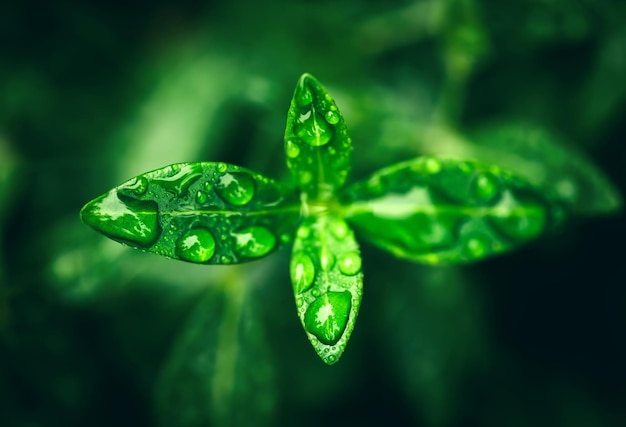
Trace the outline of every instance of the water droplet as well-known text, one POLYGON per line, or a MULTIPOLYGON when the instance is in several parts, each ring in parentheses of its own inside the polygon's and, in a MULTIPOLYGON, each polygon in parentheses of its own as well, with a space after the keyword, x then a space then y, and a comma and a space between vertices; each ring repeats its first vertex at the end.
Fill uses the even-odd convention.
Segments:
POLYGON ((334 135, 333 127, 326 122, 322 116, 312 110, 309 110, 305 113, 300 115, 294 127, 295 134, 305 142, 313 146, 321 146, 330 142, 334 135))
POLYGON ((220 173, 226 172, 227 168, 227 164, 221 162, 217 164, 217 168, 218 172, 222 172, 220 173))
POLYGON ((482 201, 491 201, 499 192, 499 183, 496 177, 490 173, 479 173, 473 180, 471 184, 471 191, 474 196, 475 197, 482 201))
POLYGON ((288 140, 285 145, 285 149, 286 151, 287 157, 292 158, 296 158, 300 153, 300 148, 297 144, 290 140, 288 140))
POLYGON ((339 269, 343 274, 351 276, 355 275, 361 271, 361 258, 358 252, 346 252, 339 257, 339 269))
POLYGON ((307 309, 304 315, 303 323, 306 331, 315 336, 321 342, 327 345, 333 345, 337 343, 341 337, 347 325, 350 313, 351 305, 351 295, 349 291, 343 292, 329 292, 323 295, 312 302, 307 309))
POLYGON ((303 253, 298 253, 293 255, 290 266, 290 274, 295 294, 300 294, 308 290, 312 285, 315 278, 315 270, 313 262, 307 254, 303 253))
POLYGON ((431 174, 435 174, 442 170, 442 165, 439 160, 438 160, 434 158, 426 158, 424 162, 424 165, 425 171, 431 174))
POLYGON ((320 251, 319 257, 320 266, 323 271, 328 271, 332 268, 335 263, 335 256, 330 252, 328 248, 324 246, 325 247, 322 247, 320 251))
POLYGON ((298 105, 303 107, 308 105, 313 102, 313 96, 310 90, 307 85, 303 82, 296 88, 296 92, 294 96, 298 105))
POLYGON ((319 297, 321 293, 319 289, 317 288, 316 288, 311 291, 312 296, 317 297, 319 297))
POLYGON ((176 195, 181 195, 185 193, 192 184, 202 177, 203 172, 202 163, 184 163, 182 164, 175 164, 165 168, 151 172, 153 176, 152 183, 160 186, 167 191, 176 195))
POLYGON ((229 264, 233 262, 232 258, 230 256, 226 255, 222 255, 220 258, 220 263, 223 264, 229 264))
POLYGON ((343 240, 349 233, 349 229, 347 225, 344 221, 337 221, 333 226, 332 231, 336 238, 340 239, 338 240, 343 240))
POLYGON ((201 191, 198 191, 196 195, 196 201, 197 203, 202 205, 203 204, 207 201, 207 194, 201 191))
POLYGON ((123 188, 131 191, 137 195, 142 195, 146 192, 148 185, 147 179, 143 176, 138 176, 133 179, 130 183, 124 186, 123 188))
POLYGON ((272 251, 276 245, 276 237, 269 230, 264 227, 258 226, 252 226, 240 230, 235 233, 235 243, 237 252, 244 257, 255 258, 263 256, 272 251))
POLYGON ((158 222, 158 208, 156 203, 152 201, 142 201, 119 195, 115 189, 91 201, 81 209, 81 218, 83 222, 112 239, 128 243, 134 246, 149 247, 155 243, 161 232, 158 222))
POLYGON ((255 184, 253 179, 248 173, 239 173, 235 172, 222 175, 214 187, 216 191, 224 200, 233 205, 237 206, 241 206, 245 205, 251 201, 255 193, 255 184))
POLYGON ((490 252, 489 244, 485 237, 478 235, 470 237, 465 244, 465 252, 469 259, 475 259, 482 258, 488 255, 490 252))
POLYGON ((336 112, 331 110, 327 111, 327 112, 325 116, 327 122, 334 125, 335 124, 339 122, 339 114, 336 112))
POLYGON ((298 307, 302 307, 304 303, 304 299, 301 297, 297 297, 296 300, 296 306, 298 307))
POLYGON ((310 236, 311 230, 310 226, 302 225, 298 228, 297 233, 297 237, 300 239, 306 239, 310 236))
POLYGON ((196 228, 190 230, 177 241, 176 246, 176 251, 179 257, 186 261, 197 263, 204 263, 210 260, 215 251, 215 241, 213 236, 208 230, 201 228, 196 228))
POLYGON ((333 364, 337 361, 337 357, 333 354, 332 354, 327 357, 326 362, 328 364, 333 364))

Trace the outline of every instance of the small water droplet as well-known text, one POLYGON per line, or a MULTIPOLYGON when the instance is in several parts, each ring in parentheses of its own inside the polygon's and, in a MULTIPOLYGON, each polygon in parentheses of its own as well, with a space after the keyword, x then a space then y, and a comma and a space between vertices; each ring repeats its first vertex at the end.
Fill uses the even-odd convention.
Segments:
POLYGON ((315 277, 315 270, 313 262, 307 254, 301 252, 293 255, 290 266, 290 274, 295 294, 300 294, 308 290, 313 284, 315 277))
POLYGON ((350 276, 355 275, 361 271, 361 258, 358 252, 347 252, 339 256, 339 270, 344 274, 350 276))
POLYGON ((220 258, 220 263, 223 264, 229 264, 233 262, 232 258, 230 256, 226 255, 222 255, 220 258))
POLYGON ((285 149, 286 151, 287 157, 292 158, 296 158, 300 153, 300 148, 297 144, 290 140, 288 140, 285 145, 285 149))
POLYGON ((244 257, 255 258, 263 256, 272 251, 276 245, 276 237, 267 228, 259 226, 252 226, 240 230, 235 233, 235 244, 237 252, 244 257))
POLYGON ((197 263, 204 263, 210 260, 215 251, 215 241, 213 236, 208 230, 201 228, 196 228, 190 230, 177 241, 176 246, 176 251, 179 257, 186 261, 197 263))
POLYGON ((220 173, 226 172, 227 168, 227 164, 221 162, 217 164, 217 168, 218 172, 222 172, 220 173))
POLYGON ((471 237, 466 241, 465 246, 465 252, 470 259, 475 259, 482 258, 489 254, 490 252, 489 244, 485 237, 479 235, 471 237))
POLYGON ((319 289, 317 288, 316 288, 312 290, 311 293, 314 297, 319 297, 321 293, 319 289))
POLYGON ((298 228, 297 233, 297 237, 301 239, 306 239, 310 236, 311 230, 311 228, 310 227, 305 225, 302 225, 298 228))
POLYGON ((135 177, 133 181, 124 188, 130 190, 135 194, 138 195, 143 195, 146 191, 148 186, 148 182, 146 178, 143 176, 137 176, 139 177, 135 177))
POLYGON ((442 165, 440 161, 434 158, 426 158, 424 162, 424 165, 425 171, 431 174, 435 174, 442 170, 442 165))
POLYGON ((294 127, 294 133, 306 143, 313 146, 321 146, 330 142, 333 137, 334 132, 333 127, 327 123, 322 116, 312 110, 309 110, 305 113, 300 115, 294 127))
POLYGON ((496 177, 490 173, 484 172, 486 173, 480 173, 472 180, 471 187, 471 191, 474 196, 482 201, 491 201, 500 191, 499 187, 499 183, 496 177))
POLYGON ((333 364, 337 361, 337 357, 333 354, 332 354, 327 357, 327 364, 333 364))
POLYGON ((204 204, 207 200, 207 194, 201 191, 198 191, 196 194, 196 202, 199 204, 204 204))
POLYGON ((255 184, 253 179, 248 173, 242 173, 234 172, 222 175, 214 187, 219 196, 229 203, 236 206, 243 206, 250 202, 254 196, 255 192, 255 184))
POLYGON ((324 246, 325 247, 322 247, 320 251, 319 257, 320 266, 323 271, 328 271, 334 266, 335 262, 335 256, 330 252, 328 248, 324 246))
POLYGON ((338 240, 343 240, 349 233, 349 229, 347 225, 344 221, 336 221, 332 228, 332 231, 336 238, 340 239, 338 240))
POLYGON ((313 102, 313 96, 310 90, 306 84, 303 83, 296 88, 295 99, 299 106, 303 107, 308 105, 313 102))
POLYGON ((297 297, 296 300, 296 306, 298 307, 302 307, 304 303, 304 299, 301 297, 297 297))
POLYGON ((327 122, 334 125, 335 124, 339 122, 339 115, 336 111, 328 110, 325 116, 327 122))

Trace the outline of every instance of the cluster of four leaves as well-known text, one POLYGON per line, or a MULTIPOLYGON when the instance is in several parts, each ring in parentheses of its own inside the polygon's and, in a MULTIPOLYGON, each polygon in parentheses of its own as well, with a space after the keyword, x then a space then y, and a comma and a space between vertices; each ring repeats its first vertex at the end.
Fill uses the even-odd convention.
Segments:
POLYGON ((296 188, 284 186, 260 174, 232 164, 209 162, 175 164, 140 175, 89 202, 81 211, 82 221, 114 240, 167 257, 203 264, 234 264, 258 259, 293 241, 290 273, 298 315, 311 344, 325 363, 333 364, 341 357, 354 328, 363 293, 363 277, 360 253, 353 229, 363 238, 397 256, 431 264, 468 262, 502 252, 537 236, 562 216, 560 207, 521 178, 496 167, 467 161, 422 157, 387 167, 375 173, 369 179, 344 187, 351 163, 352 143, 343 118, 333 99, 314 77, 305 73, 298 81, 289 110, 285 135, 285 154, 296 188))

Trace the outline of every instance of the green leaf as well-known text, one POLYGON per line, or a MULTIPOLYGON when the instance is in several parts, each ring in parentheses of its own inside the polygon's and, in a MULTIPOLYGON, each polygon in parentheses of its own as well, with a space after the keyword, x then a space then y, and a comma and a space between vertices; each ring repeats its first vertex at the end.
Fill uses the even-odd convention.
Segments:
POLYGON ((308 74, 303 74, 297 84, 288 113, 285 135, 285 148, 288 166, 298 187, 311 199, 327 200, 335 190, 344 184, 351 165, 352 144, 343 118, 334 101, 329 94, 314 77, 308 74))
POLYGON ((194 263, 213 264, 233 264, 259 259, 291 240, 292 229, 299 216, 300 205, 285 196, 281 188, 273 180, 238 166, 222 163, 201 162, 175 164, 140 175, 89 202, 80 212, 83 222, 116 241, 160 255, 194 263))
POLYGON ((293 249, 290 272, 298 314, 307 335, 317 354, 329 365, 337 362, 345 349, 355 324, 362 297, 362 282, 363 278, 359 248, 352 231, 342 219, 326 214, 306 218, 297 231, 293 249))
POLYGON ((491 155, 493 161, 523 176, 535 185, 545 188, 557 197, 571 210, 579 214, 606 214, 618 211, 622 205, 622 198, 619 192, 602 171, 582 153, 552 132, 535 124, 516 121, 505 121, 491 124, 480 129, 472 139, 485 152, 485 156, 491 155))
POLYGON ((494 166, 486 166, 476 163, 423 157, 391 166, 376 173, 369 179, 355 184, 344 190, 341 197, 347 219, 366 239, 397 256, 431 264, 465 262, 480 259, 509 250, 537 236, 562 217, 562 208, 523 180, 494 166))
POLYGON ((234 267, 217 286, 211 286, 199 300, 184 327, 162 369, 155 388, 156 412, 159 426, 199 427, 211 425, 228 427, 245 426, 272 426, 277 401, 275 369, 263 321, 259 316, 259 306, 248 282, 250 278, 244 270, 234 267))

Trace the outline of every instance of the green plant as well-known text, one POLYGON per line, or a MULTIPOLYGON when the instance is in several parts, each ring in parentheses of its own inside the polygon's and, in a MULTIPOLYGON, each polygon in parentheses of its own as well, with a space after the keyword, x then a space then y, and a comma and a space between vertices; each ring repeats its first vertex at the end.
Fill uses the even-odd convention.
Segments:
POLYGON ((285 136, 285 153, 295 186, 286 186, 250 170, 232 164, 207 162, 175 164, 140 175, 89 202, 80 210, 83 222, 116 241, 160 255, 193 263, 210 264, 234 264, 256 260, 293 241, 290 272, 298 315, 310 342, 325 363, 334 364, 344 351, 355 324, 362 297, 363 277, 359 247, 353 229, 365 239, 399 257, 430 264, 471 262, 507 251, 537 236, 561 221, 564 211, 561 202, 519 176, 497 167, 469 161, 431 157, 421 157, 384 168, 366 180, 345 186, 351 163, 352 143, 343 118, 333 99, 314 77, 305 73, 297 84, 288 114, 285 136))

